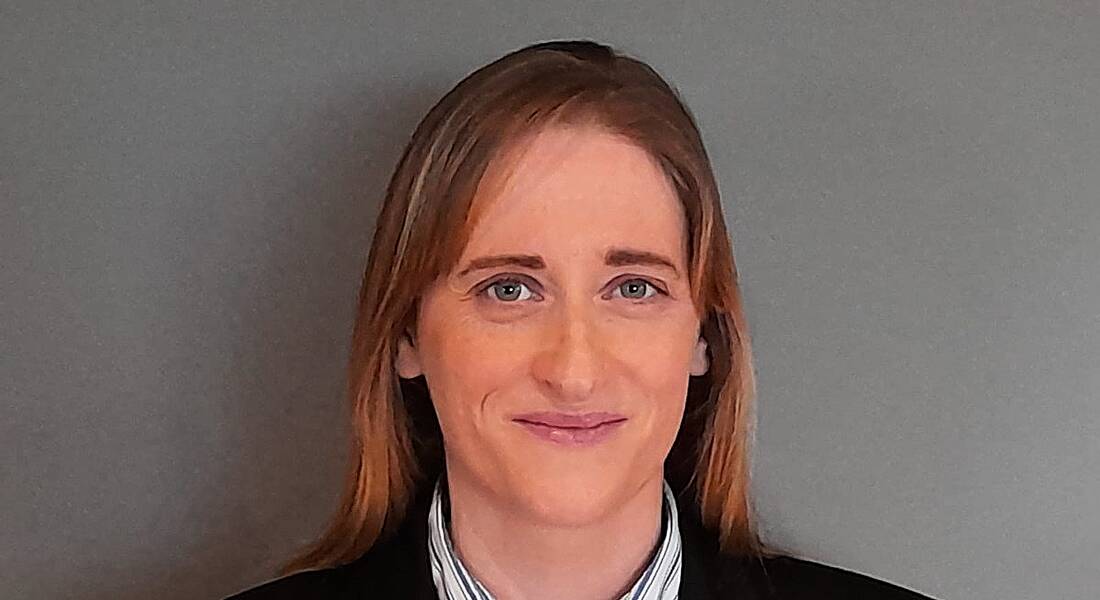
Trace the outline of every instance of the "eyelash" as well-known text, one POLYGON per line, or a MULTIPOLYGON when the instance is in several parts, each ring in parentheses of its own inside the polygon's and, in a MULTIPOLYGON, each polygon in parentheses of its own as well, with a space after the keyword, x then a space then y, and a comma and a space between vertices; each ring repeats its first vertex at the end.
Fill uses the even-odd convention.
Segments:
MULTIPOLYGON (((505 275, 496 278, 482 285, 477 291, 476 296, 480 298, 497 285, 507 282, 525 285, 532 287, 528 282, 528 278, 523 276, 511 275, 505 275)), ((638 281, 645 283, 651 287, 656 291, 656 295, 642 299, 624 298, 633 301, 633 304, 647 304, 656 300, 659 295, 668 296, 668 292, 663 289, 654 282, 646 278, 636 277, 622 280, 615 288, 618 288, 627 283, 638 281)), ((512 301, 508 302, 489 297, 488 301, 504 305, 513 304, 519 304, 519 301, 512 301)))

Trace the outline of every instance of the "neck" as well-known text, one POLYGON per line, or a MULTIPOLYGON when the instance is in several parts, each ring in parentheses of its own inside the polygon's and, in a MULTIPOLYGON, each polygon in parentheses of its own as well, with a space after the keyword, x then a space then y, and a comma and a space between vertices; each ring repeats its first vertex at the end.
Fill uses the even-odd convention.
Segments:
POLYGON ((588 600, 617 600, 632 587, 652 559, 660 541, 662 517, 663 483, 660 472, 633 495, 615 502, 611 511, 586 525, 565 527, 543 521, 529 512, 521 511, 460 476, 454 478, 448 469, 447 490, 450 507, 450 534, 455 551, 466 567, 498 600, 545 600, 565 598, 588 600))

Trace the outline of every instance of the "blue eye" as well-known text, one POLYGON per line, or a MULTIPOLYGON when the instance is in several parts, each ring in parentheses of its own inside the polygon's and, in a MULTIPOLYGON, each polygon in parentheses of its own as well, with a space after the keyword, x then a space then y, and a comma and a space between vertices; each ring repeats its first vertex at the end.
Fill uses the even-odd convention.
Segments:
POLYGON ((654 285, 646 280, 636 278, 625 281, 616 288, 625 291, 628 287, 636 290, 640 289, 644 295, 646 286, 656 291, 653 295, 637 297, 627 296, 627 299, 638 300, 645 300, 654 296, 658 293, 663 293, 654 285))
POLYGON ((521 288, 525 288, 526 284, 514 278, 501 278, 492 282, 485 287, 481 292, 496 290, 506 290, 502 293, 491 294, 497 300, 508 303, 525 300, 530 297, 530 292, 527 297, 514 298, 521 288))
MULTIPOLYGON (((535 295, 531 290, 531 286, 522 279, 514 276, 507 276, 495 279, 484 285, 477 292, 478 297, 489 292, 489 300, 501 303, 510 304, 520 303, 531 299, 535 295)), ((648 302, 658 295, 667 295, 666 291, 659 286, 644 278, 630 278, 617 285, 614 289, 621 290, 623 299, 635 301, 635 304, 648 302), (653 292, 647 294, 647 286, 653 292)))

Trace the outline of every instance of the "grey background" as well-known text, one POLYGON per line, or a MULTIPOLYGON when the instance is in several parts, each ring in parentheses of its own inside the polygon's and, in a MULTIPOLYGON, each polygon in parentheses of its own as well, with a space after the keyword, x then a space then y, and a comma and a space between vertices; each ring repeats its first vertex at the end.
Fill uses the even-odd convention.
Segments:
POLYGON ((293 547, 315 536, 337 500, 345 440, 343 366, 375 209, 404 141, 427 108, 466 73, 508 51, 544 39, 589 36, 649 61, 680 90, 697 116, 720 179, 755 343, 760 399, 755 487, 766 536, 814 558, 947 599, 1094 598, 1100 583, 1100 404, 1100 9, 1095 1, 708 3, 126 2, 5 2, 0 15, 0 598, 217 598, 268 579, 293 547))

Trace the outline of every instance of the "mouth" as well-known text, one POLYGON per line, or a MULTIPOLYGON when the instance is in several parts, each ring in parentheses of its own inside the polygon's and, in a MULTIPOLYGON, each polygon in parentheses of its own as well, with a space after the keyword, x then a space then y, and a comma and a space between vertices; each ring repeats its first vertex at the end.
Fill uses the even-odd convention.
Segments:
POLYGON ((562 429, 589 429, 608 424, 627 420, 626 416, 620 414, 608 412, 595 412, 579 414, 552 412, 536 412, 513 416, 514 421, 562 429))
POLYGON ((622 428, 628 419, 622 416, 606 414, 602 416, 581 416, 579 422, 577 416, 562 419, 560 414, 554 417, 516 418, 512 420, 535 437, 541 440, 564 446, 594 446, 609 439, 622 428))

